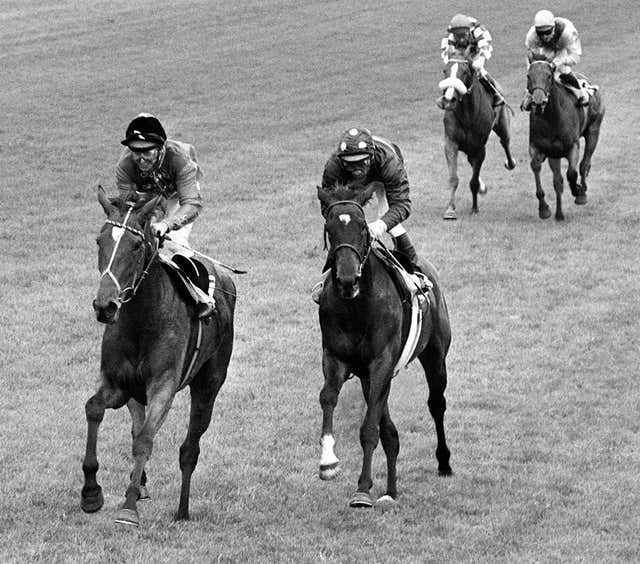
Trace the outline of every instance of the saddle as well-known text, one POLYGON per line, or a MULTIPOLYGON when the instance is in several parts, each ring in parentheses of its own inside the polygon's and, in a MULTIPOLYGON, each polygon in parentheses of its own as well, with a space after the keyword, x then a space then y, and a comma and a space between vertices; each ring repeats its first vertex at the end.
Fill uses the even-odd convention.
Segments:
POLYGON ((405 255, 397 251, 390 251, 386 246, 375 240, 372 246, 372 250, 382 263, 392 277, 403 302, 410 302, 413 297, 419 293, 426 295, 428 291, 432 289, 433 285, 426 275, 418 271, 410 272, 411 268, 405 255))
POLYGON ((174 277, 181 287, 196 304, 202 302, 202 295, 211 297, 212 301, 215 288, 215 277, 200 260, 175 251, 162 246, 159 253, 159 260, 174 277))

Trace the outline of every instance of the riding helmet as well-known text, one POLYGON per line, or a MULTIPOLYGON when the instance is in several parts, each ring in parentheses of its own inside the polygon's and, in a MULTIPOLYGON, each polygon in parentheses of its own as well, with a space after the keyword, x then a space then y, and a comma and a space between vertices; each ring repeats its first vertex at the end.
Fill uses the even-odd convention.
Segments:
POLYGON ((366 159, 372 155, 375 147, 373 138, 369 130, 364 128, 356 128, 354 127, 344 132, 340 140, 337 155, 341 158, 347 161, 357 161, 366 159))
POLYGON ((121 141, 122 145, 128 146, 133 142, 148 142, 150 145, 163 146, 167 138, 166 132, 158 119, 153 115, 146 113, 141 113, 132 120, 126 130, 125 139, 121 141))

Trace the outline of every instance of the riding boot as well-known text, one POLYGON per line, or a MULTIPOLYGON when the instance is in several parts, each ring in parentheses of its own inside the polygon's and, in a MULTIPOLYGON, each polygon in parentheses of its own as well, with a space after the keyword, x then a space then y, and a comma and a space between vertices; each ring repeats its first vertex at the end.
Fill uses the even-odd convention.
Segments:
POLYGON ((417 254, 413 245, 407 233, 404 233, 397 237, 393 237, 393 240, 396 251, 402 254, 407 260, 410 267, 409 270, 411 274, 416 271, 420 271, 417 254))
POLYGON ((485 88, 492 96, 492 105, 495 107, 505 104, 505 99, 501 93, 496 82, 486 71, 480 79, 483 84, 485 88))
POLYGON ((576 95, 577 99, 577 105, 581 107, 589 105, 589 97, 573 72, 568 72, 560 75, 560 79, 563 84, 567 87, 576 95))

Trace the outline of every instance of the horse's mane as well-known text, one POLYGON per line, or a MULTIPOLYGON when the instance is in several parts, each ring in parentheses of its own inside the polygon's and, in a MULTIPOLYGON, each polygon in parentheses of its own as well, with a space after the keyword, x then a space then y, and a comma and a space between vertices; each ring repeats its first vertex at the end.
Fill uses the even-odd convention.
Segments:
POLYGON ((322 188, 323 192, 331 202, 347 200, 355 201, 364 206, 372 197, 375 190, 369 191, 371 184, 367 186, 357 185, 353 185, 346 183, 338 182, 332 186, 322 188))
MULTIPOLYGON (((133 211, 136 212, 140 211, 145 205, 158 196, 151 194, 132 191, 128 192, 109 197, 109 202, 122 213, 126 213, 133 204, 133 211)), ((162 197, 157 199, 156 209, 164 214, 166 211, 166 199, 162 197)))

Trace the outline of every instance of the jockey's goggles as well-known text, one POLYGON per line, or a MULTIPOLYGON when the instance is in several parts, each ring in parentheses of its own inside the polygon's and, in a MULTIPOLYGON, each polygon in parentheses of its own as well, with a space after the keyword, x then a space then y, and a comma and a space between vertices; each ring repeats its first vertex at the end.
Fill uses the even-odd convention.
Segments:
POLYGON ((360 154, 344 155, 340 157, 344 164, 348 166, 350 165, 355 166, 365 164, 367 164, 370 159, 370 155, 367 153, 360 154))
POLYGON ((130 151, 136 154, 143 154, 151 152, 152 150, 156 150, 160 148, 156 145, 139 146, 131 145, 133 146, 129 146, 130 151))
POLYGON ((554 30, 553 26, 548 28, 536 28, 536 34, 540 37, 546 37, 552 34, 554 30))

